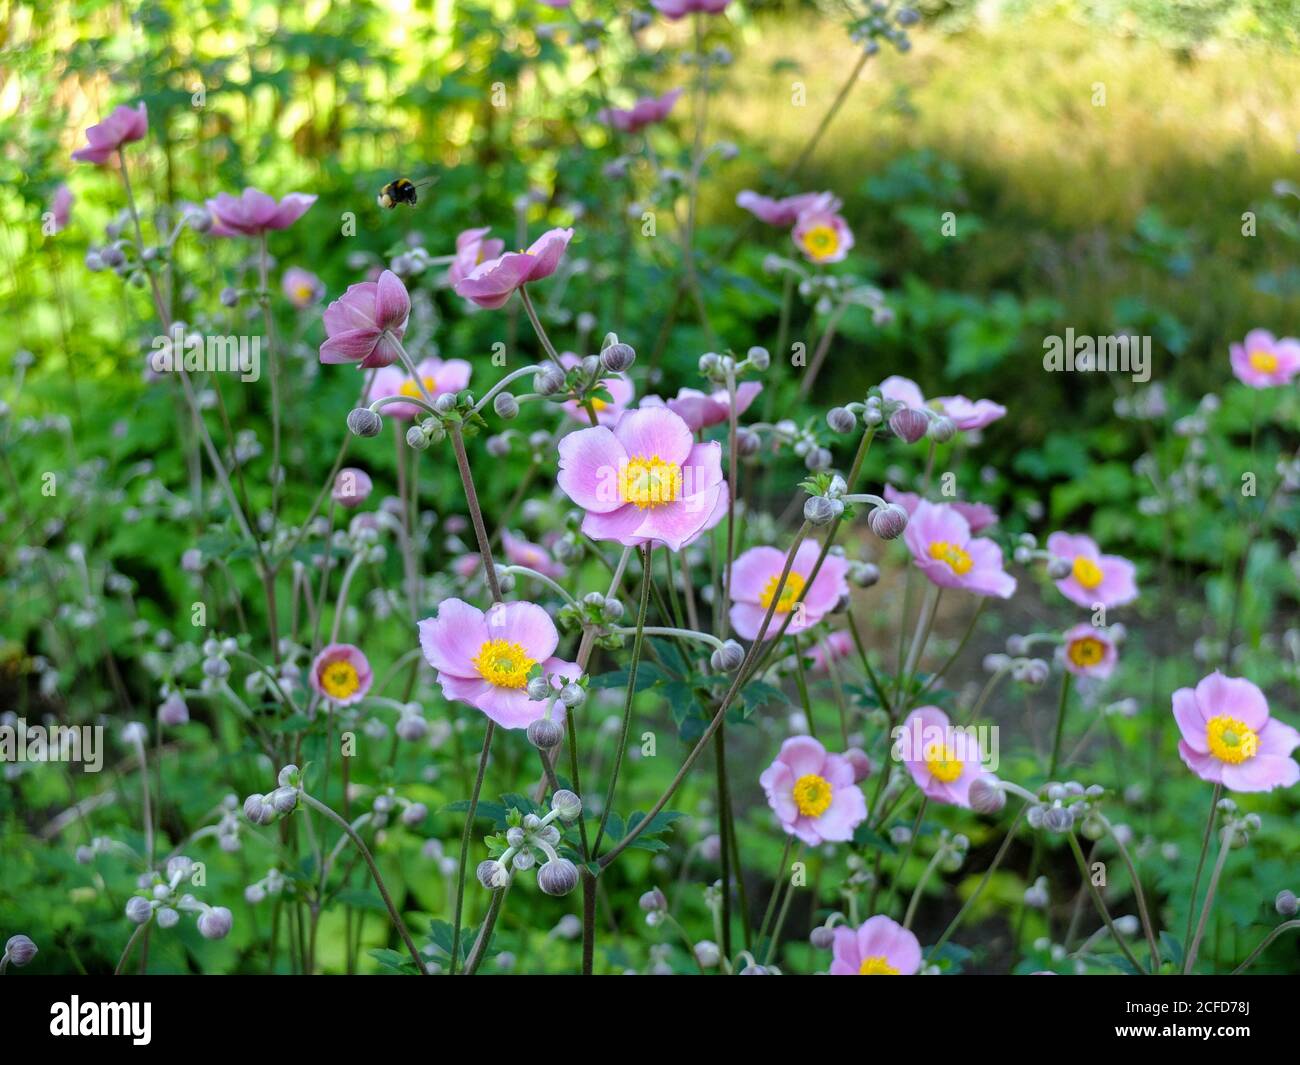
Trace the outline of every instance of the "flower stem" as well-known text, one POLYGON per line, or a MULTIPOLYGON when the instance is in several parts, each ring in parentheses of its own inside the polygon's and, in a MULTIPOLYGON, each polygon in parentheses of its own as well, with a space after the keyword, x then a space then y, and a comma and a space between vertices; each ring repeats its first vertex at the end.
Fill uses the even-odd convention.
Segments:
POLYGON ((490 942, 494 928, 508 890, 508 886, 494 890, 486 916, 466 963, 464 974, 468 976, 475 975, 490 942))
POLYGON ((466 813, 460 846, 454 913, 452 947, 450 963, 450 975, 455 975, 459 956, 459 947, 463 914, 463 906, 470 837, 489 757, 490 748, 495 729, 495 723, 488 719, 476 777, 471 795, 469 808, 466 813))
POLYGON ((559 358, 558 354, 545 329, 541 323, 525 285, 521 285, 518 290, 521 300, 534 331, 546 354, 559 369, 565 369, 559 358))
POLYGON ((1142 967, 1116 928, 1098 889, 1092 880, 1078 841, 1073 832, 1068 832, 1067 838, 1079 869, 1097 910, 1116 944, 1135 970, 1140 973, 1142 967))
POLYGON ((1212 834, 1218 804, 1222 795, 1222 783, 1216 783, 1212 796, 1199 856, 1188 903, 1188 913, 1184 944, 1184 958, 1190 948, 1196 900, 1212 834))
POLYGON ((1226 828, 1221 830, 1221 842, 1219 851, 1208 885, 1205 899, 1197 925, 1196 931, 1189 948, 1184 963, 1183 974, 1188 976, 1193 970, 1199 949, 1213 904, 1218 885, 1230 847, 1233 829, 1226 828))

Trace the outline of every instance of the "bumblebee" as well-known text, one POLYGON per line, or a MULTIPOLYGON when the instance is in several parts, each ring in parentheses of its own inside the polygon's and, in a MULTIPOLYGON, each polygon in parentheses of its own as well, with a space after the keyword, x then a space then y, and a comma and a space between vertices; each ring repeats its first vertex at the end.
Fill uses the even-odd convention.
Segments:
POLYGON ((434 178, 426 178, 415 181, 405 178, 398 178, 382 187, 377 197, 377 204, 386 209, 392 209, 399 204, 406 204, 414 208, 418 201, 418 190, 433 183, 434 178))

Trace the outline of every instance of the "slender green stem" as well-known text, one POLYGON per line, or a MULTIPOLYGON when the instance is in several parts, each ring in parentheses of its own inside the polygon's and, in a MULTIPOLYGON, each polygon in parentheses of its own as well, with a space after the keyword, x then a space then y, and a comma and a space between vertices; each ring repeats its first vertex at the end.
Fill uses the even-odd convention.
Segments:
POLYGON ((1092 898, 1096 908, 1116 944, 1135 970, 1140 973, 1142 968, 1125 941, 1116 928, 1097 886, 1093 883, 1080 846, 1073 832, 1069 832, 1067 838, 1080 872, 1092 898))
POLYGON ((464 974, 468 976, 475 975, 490 943, 495 924, 501 910, 508 887, 494 890, 490 902, 488 911, 465 966, 464 974))
POLYGON ((1233 829, 1225 828, 1221 830, 1221 840, 1219 852, 1212 872, 1196 930, 1185 959, 1183 971, 1184 975, 1190 974, 1193 970, 1200 946, 1213 905, 1218 885, 1231 844, 1233 829))
POLYGON ((977 886, 950 922, 940 937, 928 952, 928 957, 932 959, 956 931, 966 916, 981 896, 1009 849, 1018 828, 1025 816, 1029 805, 1022 805, 993 859, 977 886))
POLYGON ((1048 768, 1047 777, 1048 781, 1052 780, 1058 768, 1064 734, 1064 729, 1068 706, 1068 699, 1071 685, 1072 673, 1063 670, 1061 687, 1051 756, 1048 768))
POLYGON ((1231 975, 1239 975, 1249 968, 1264 950, 1277 938, 1286 931, 1294 929, 1300 929, 1300 919, 1285 922, 1274 928, 1251 953, 1241 965, 1234 969, 1231 975))
POLYGON ((1216 783, 1212 793, 1210 807, 1203 836, 1202 843, 1191 890, 1188 901, 1188 913, 1184 943, 1184 958, 1190 948, 1196 902, 1199 890, 1199 886, 1205 863, 1216 817, 1218 805, 1222 795, 1223 787, 1221 783, 1216 783))
POLYGON ((463 916, 463 902, 467 871, 469 844, 496 724, 490 719, 487 724, 476 777, 463 827, 459 855, 454 913, 452 947, 450 963, 450 975, 455 975, 459 956, 459 947, 463 916))

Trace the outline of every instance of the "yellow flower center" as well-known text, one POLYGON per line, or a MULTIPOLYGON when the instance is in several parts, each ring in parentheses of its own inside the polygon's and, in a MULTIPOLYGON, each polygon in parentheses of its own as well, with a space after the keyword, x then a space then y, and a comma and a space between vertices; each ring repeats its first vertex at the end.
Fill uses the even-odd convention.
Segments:
POLYGON ((526 686, 529 672, 537 662, 529 658, 521 644, 494 638, 481 645, 478 655, 471 662, 483 678, 498 687, 521 689, 526 686))
POLYGON ((1278 367, 1278 360, 1276 355, 1270 351, 1256 350, 1249 354, 1249 362, 1252 368, 1263 373, 1275 373, 1278 367))
POLYGON ((833 227, 826 225, 819 225, 811 228, 803 234, 804 247, 814 259, 821 259, 826 258, 836 253, 840 244, 839 236, 833 227))
POLYGON ((891 965, 886 957, 881 954, 864 958, 860 964, 859 975, 900 975, 899 970, 891 965))
POLYGON ((314 296, 314 290, 313 286, 307 283, 302 283, 295 287, 294 292, 298 300, 305 303, 311 300, 314 296))
POLYGON ((330 698, 338 700, 348 698, 358 690, 360 683, 358 672, 352 664, 344 659, 327 664, 322 668, 319 678, 321 687, 330 698))
POLYGON ((936 779, 944 783, 951 783, 960 777, 964 764, 958 759, 955 751, 952 747, 935 743, 928 748, 923 756, 927 768, 936 779))
POLYGON ((1095 588, 1103 581, 1103 574, 1098 564, 1090 558, 1079 556, 1074 561, 1072 572, 1075 579, 1083 587, 1090 590, 1095 588))
MULTIPOLYGON (((775 609, 775 613, 790 613, 806 585, 806 579, 797 572, 791 571, 787 576, 775 609)), ((780 574, 775 574, 768 579, 760 596, 760 604, 766 611, 776 597, 776 590, 780 580, 780 574)))
POLYGON ((929 545, 928 551, 932 558, 945 562, 959 576, 964 575, 971 570, 973 563, 971 558, 967 552, 957 545, 944 541, 935 541, 929 545))
POLYGON ((629 502, 641 509, 652 508, 675 501, 679 498, 682 486, 682 471, 680 465, 663 461, 657 455, 647 458, 639 457, 631 460, 620 472, 620 498, 625 502, 629 502))
POLYGON ((1207 722, 1206 734, 1207 744, 1212 754, 1220 760, 1232 764, 1239 764, 1254 756, 1258 750, 1258 737, 1256 732, 1237 719, 1222 715, 1216 715, 1207 722))
POLYGON ((1098 664, 1103 660, 1105 653, 1105 645, 1097 638, 1089 636, 1072 641, 1067 648, 1067 656, 1074 665, 1083 668, 1094 666, 1098 664))
POLYGON ((824 778, 815 774, 807 774, 799 778, 794 785, 793 797, 800 814, 811 817, 820 817, 831 804, 833 795, 830 783, 824 778))
POLYGON ((401 395, 417 399, 423 399, 425 391, 431 395, 436 395, 438 390, 436 379, 432 376, 425 376, 421 379, 425 390, 421 391, 420 383, 411 377, 404 381, 399 390, 401 395))

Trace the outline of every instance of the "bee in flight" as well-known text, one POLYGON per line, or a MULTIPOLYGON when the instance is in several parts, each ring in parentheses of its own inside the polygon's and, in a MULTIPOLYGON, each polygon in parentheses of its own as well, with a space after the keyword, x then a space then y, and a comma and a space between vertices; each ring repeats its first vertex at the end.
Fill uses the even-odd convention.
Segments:
POLYGON ((418 190, 432 184, 435 180, 432 176, 415 181, 405 178, 398 178, 383 186, 377 196, 377 204, 386 209, 392 209, 399 204, 404 203, 412 207, 416 206, 418 199, 418 190))

